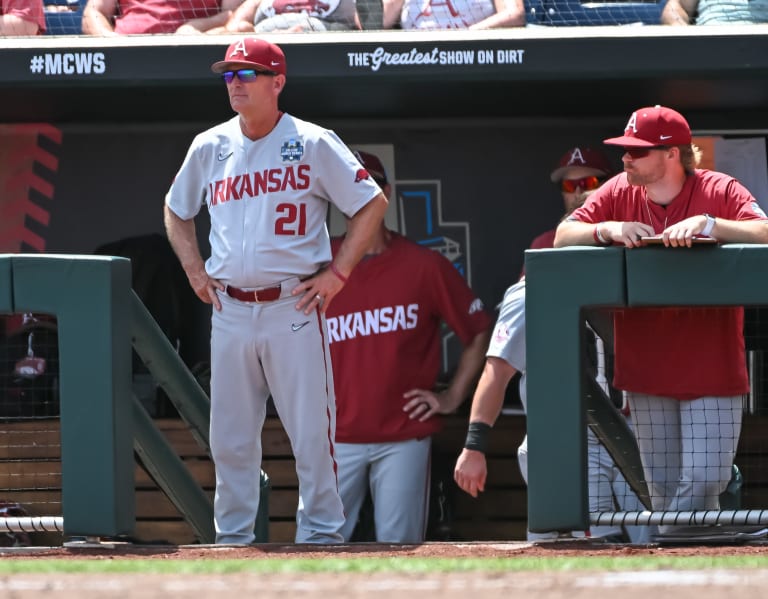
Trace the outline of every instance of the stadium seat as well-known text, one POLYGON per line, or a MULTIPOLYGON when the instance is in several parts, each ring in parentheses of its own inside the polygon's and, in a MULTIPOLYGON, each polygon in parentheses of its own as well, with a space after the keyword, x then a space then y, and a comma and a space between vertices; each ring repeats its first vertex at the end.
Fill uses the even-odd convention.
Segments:
POLYGON ((636 24, 660 25, 660 15, 667 0, 651 0, 611 1, 607 2, 571 0, 525 0, 527 25, 557 26, 631 25, 636 24))
POLYGON ((80 35, 82 32, 82 15, 86 0, 44 0, 46 25, 46 35, 80 35))

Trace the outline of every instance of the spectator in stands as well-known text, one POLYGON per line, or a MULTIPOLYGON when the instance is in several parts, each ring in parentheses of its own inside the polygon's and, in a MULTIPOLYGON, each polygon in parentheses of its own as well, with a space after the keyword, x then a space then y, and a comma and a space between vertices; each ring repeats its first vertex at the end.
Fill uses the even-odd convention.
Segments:
POLYGON ((42 0, 0 0, 0 37, 19 36, 32 36, 44 33, 46 28, 45 23, 44 7, 42 0))
POLYGON ((362 29, 354 0, 336 0, 332 2, 323 2, 319 0, 245 0, 235 11, 225 27, 226 32, 301 32, 335 30, 358 30, 362 29))
MULTIPOLYGON (((719 497, 730 481, 741 428, 743 397, 749 390, 743 331, 744 319, 742 307, 644 307, 622 309, 615 314, 615 386, 627 393, 654 511, 687 511, 719 508, 719 497)), ((702 154, 692 142, 690 127, 683 116, 670 108, 656 106, 640 108, 631 114, 623 135, 603 142, 623 148, 624 171, 601 186, 556 229, 555 247, 621 244, 630 250, 645 245, 644 237, 655 236, 671 251, 692 246, 695 237, 710 237, 722 243, 768 243, 768 218, 750 192, 735 179, 722 173, 697 168, 702 154)))
POLYGON ((661 23, 668 25, 718 25, 764 23, 768 22, 768 0, 668 0, 661 14, 661 23))
POLYGON ((83 13, 83 34, 110 36, 125 34, 218 33, 224 27, 242 0, 88 0, 83 13))
POLYGON ((476 29, 484 29, 514 27, 523 27, 526 23, 525 12, 523 0, 383 0, 383 29, 400 28, 406 30, 476 29))
MULTIPOLYGON (((468 397, 480 371, 489 338, 490 319, 480 302, 451 262, 434 250, 425 248, 386 228, 383 223, 368 250, 328 309, 327 317, 337 403, 336 449, 339 489, 347 519, 341 532, 346 541, 350 540, 369 489, 372 497, 377 542, 420 543, 425 540, 430 484, 431 436, 441 428, 440 414, 450 414, 468 397), (456 370, 446 390, 434 391, 441 360, 441 325, 444 320, 464 344, 456 370)), ((382 162, 372 154, 357 152, 359 160, 389 198, 391 190, 382 162)), ((337 237, 332 246, 335 254, 343 240, 337 237)))

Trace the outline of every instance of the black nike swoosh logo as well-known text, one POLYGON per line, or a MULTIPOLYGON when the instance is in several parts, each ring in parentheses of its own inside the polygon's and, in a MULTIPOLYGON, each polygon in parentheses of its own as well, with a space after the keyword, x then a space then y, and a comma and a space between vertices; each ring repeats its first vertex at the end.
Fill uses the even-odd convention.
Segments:
POLYGON ((299 330, 309 323, 309 321, 304 321, 306 322, 300 323, 298 324, 294 323, 291 325, 291 329, 294 333, 295 332, 299 330))
POLYGON ((228 154, 224 155, 221 153, 218 154, 218 159, 219 161, 223 161, 233 155, 233 152, 229 152, 228 154))

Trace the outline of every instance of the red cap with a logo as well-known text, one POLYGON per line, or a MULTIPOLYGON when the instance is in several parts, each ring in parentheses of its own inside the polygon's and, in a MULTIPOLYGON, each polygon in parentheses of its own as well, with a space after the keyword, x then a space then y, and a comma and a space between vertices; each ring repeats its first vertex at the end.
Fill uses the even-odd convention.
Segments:
POLYGON ((251 37, 246 37, 232 44, 228 47, 223 60, 215 63, 211 66, 211 70, 216 73, 221 73, 232 70, 253 68, 257 70, 269 71, 284 75, 286 74, 286 63, 284 54, 279 46, 259 38, 251 37))
POLYGON ((386 172, 383 165, 378 157, 372 154, 362 151, 355 150, 353 152, 361 164, 377 183, 383 186, 388 183, 386 172))
POLYGON ((551 172, 551 181, 557 182, 564 178, 566 172, 569 168, 582 167, 593 169, 596 171, 595 175, 609 175, 614 171, 608 159, 601 151, 586 147, 574 147, 567 151, 561 158, 556 169, 551 172))
POLYGON ((625 128, 624 135, 620 137, 605 139, 604 144, 626 147, 643 147, 687 145, 691 143, 692 139, 690 128, 685 118, 675 110, 658 105, 639 109, 633 112, 625 128))

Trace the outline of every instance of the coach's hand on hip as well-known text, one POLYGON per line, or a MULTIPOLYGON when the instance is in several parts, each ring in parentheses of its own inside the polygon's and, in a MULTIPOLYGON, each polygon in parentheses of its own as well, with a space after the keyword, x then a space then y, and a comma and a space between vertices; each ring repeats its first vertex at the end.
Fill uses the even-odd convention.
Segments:
POLYGON ((329 268, 325 268, 316 275, 304 281, 295 287, 292 291, 292 295, 296 296, 302 295, 296 305, 296 310, 303 310, 305 315, 318 308, 323 315, 333 298, 342 288, 344 284, 329 268))
POLYGON ((209 277, 204 268, 201 271, 188 274, 188 279, 197 296, 204 302, 208 304, 212 304, 217 311, 221 311, 221 303, 217 294, 217 290, 224 292, 226 286, 216 279, 209 277))

